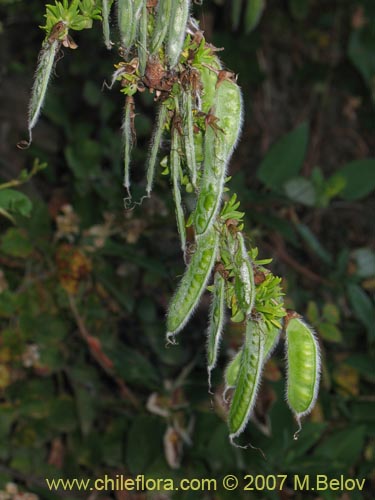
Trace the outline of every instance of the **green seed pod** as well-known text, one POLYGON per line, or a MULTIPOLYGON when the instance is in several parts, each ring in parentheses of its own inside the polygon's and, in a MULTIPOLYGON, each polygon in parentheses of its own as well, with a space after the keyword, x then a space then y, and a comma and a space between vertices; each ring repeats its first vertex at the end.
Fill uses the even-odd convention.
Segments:
POLYGON ((239 232, 237 234, 238 248, 233 260, 233 271, 235 275, 234 289, 240 307, 247 317, 251 313, 254 306, 255 298, 255 288, 253 267, 247 252, 246 249, 243 234, 239 232))
POLYGON ((204 153, 204 170, 200 185, 194 219, 196 234, 199 236, 205 233, 213 224, 220 207, 226 175, 226 168, 238 139, 240 131, 242 119, 242 102, 240 89, 235 82, 228 80, 223 80, 217 88, 215 95, 213 112, 218 119, 218 126, 223 130, 218 130, 211 126, 207 125, 205 136, 204 153))
POLYGON ((287 322, 286 330, 287 366, 288 364, 287 382, 287 401, 298 422, 299 428, 294 438, 297 439, 297 435, 301 428, 300 420, 304 416, 310 413, 316 401, 319 386, 320 374, 320 356, 319 345, 312 329, 300 317, 294 317, 287 322))
POLYGON ((217 272, 215 275, 214 286, 211 308, 209 318, 209 324, 207 334, 207 358, 208 370, 209 386, 211 386, 211 372, 216 366, 220 342, 225 319, 225 280, 221 274, 217 272))
POLYGON ((180 236, 182 252, 185 256, 186 244, 186 227, 184 214, 182 204, 180 189, 180 174, 181 170, 180 151, 180 142, 178 129, 173 126, 170 159, 170 166, 172 181, 176 215, 178 231, 180 236))
POLYGON ((172 9, 172 0, 159 0, 157 10, 154 29, 152 39, 151 38, 150 51, 151 55, 155 54, 162 46, 167 34, 170 22, 172 9))
POLYGON ((232 388, 236 386, 237 379, 239 371, 241 358, 242 354, 242 349, 240 349, 235 355, 226 367, 224 375, 225 380, 226 388, 232 388))
POLYGON ((30 145, 32 141, 32 131, 38 120, 45 99, 46 93, 54 65, 55 59, 60 46, 60 40, 55 40, 51 42, 47 40, 43 42, 43 44, 39 56, 34 82, 32 89, 29 108, 28 121, 29 143, 30 145))
POLYGON ((197 243, 196 251, 193 255, 189 264, 186 269, 179 286, 174 296, 171 301, 167 317, 167 340, 170 340, 184 327, 196 308, 205 289, 212 270, 216 260, 219 236, 219 232, 213 227, 212 230, 207 232, 197 243))
POLYGON ((110 5, 111 1, 109 0, 102 0, 102 22, 103 32, 104 42, 107 49, 110 50, 112 49, 112 43, 110 39, 110 26, 109 21, 110 5))
POLYGON ((156 161, 163 134, 167 116, 167 107, 163 103, 160 107, 154 131, 150 153, 148 161, 147 170, 147 185, 146 190, 148 198, 151 193, 154 180, 156 161))
MULTIPOLYGON (((227 390, 236 386, 240 365, 241 358, 242 354, 242 349, 237 352, 233 358, 229 363, 226 368, 224 375, 225 383, 225 394, 227 390)), ((270 329, 266 327, 264 328, 265 332, 265 339, 263 355, 263 362, 265 363, 271 356, 273 351, 276 346, 280 336, 281 330, 273 326, 272 325, 270 329)))
POLYGON ((219 58, 214 56, 210 65, 208 66, 204 65, 204 66, 199 65, 197 68, 199 72, 202 86, 202 91, 200 95, 201 104, 200 108, 204 113, 208 113, 213 106, 215 97, 216 90, 216 86, 218 79, 217 74, 218 70, 221 70, 221 64, 219 58))
POLYGON ((126 99, 125 110, 122 128, 123 135, 124 151, 124 186, 127 190, 130 197, 130 166, 131 152, 133 144, 133 128, 134 106, 134 98, 131 96, 127 96, 126 99))
POLYGON ((185 111, 184 124, 184 148, 186 160, 187 165, 190 172, 190 177, 192 185, 196 188, 197 178, 197 173, 196 154, 194 132, 192 96, 190 91, 188 91, 183 93, 183 107, 185 111))
POLYGON ((264 358, 264 362, 266 362, 272 355, 279 341, 282 329, 279 328, 273 325, 267 325, 265 332, 264 358))
POLYGON ((188 19, 190 6, 190 0, 174 0, 173 3, 169 26, 168 33, 167 55, 169 59, 170 67, 172 68, 177 64, 180 57, 184 42, 186 33, 186 27, 188 19))
POLYGON ((242 433, 247 424, 254 406, 260 381, 261 372, 263 364, 264 338, 264 323, 260 320, 248 320, 246 330, 245 342, 241 352, 241 357, 239 370, 236 382, 236 387, 233 396, 229 412, 229 421, 230 439, 232 443, 234 439, 242 433))
POLYGON ((122 44, 124 48, 129 49, 132 45, 134 41, 136 30, 136 25, 134 9, 134 2, 131 0, 117 0, 117 8, 118 28, 119 26, 121 44, 122 44))
POLYGON ((147 59, 148 55, 147 51, 148 29, 148 19, 147 2, 146 0, 142 0, 142 4, 140 14, 139 26, 138 43, 137 43, 139 63, 139 70, 141 75, 144 76, 147 63, 147 59))

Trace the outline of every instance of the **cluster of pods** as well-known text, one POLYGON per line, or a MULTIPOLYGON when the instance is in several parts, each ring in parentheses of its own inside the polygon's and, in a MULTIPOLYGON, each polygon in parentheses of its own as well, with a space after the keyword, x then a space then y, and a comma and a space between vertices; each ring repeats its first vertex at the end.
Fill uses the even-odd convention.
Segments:
MULTIPOLYGON (((211 373, 217 363, 220 342, 229 310, 231 321, 243 323, 244 339, 242 347, 226 368, 224 400, 230 392, 228 420, 231 442, 243 432, 251 416, 261 379, 262 369, 284 331, 286 336, 287 366, 287 401, 300 427, 300 418, 311 411, 317 396, 320 370, 319 345, 311 328, 296 314, 285 310, 279 279, 263 266, 270 262, 257 260, 257 248, 247 249, 243 228, 243 216, 235 195, 227 196, 227 167, 241 132, 243 106, 240 88, 233 73, 223 68, 215 47, 207 42, 197 22, 190 15, 191 1, 185 0, 116 0, 120 61, 116 64, 111 86, 118 82, 125 97, 123 120, 124 166, 124 185, 130 197, 131 179, 131 151, 136 137, 135 116, 135 94, 149 90, 153 94, 159 107, 146 168, 146 195, 150 196, 158 166, 170 177, 179 235, 186 268, 176 292, 171 300, 167 315, 167 340, 174 344, 175 336, 186 326, 207 288, 212 296, 207 333, 207 362, 209 382, 211 386, 211 373), (160 159, 160 146, 168 135, 169 153, 160 159), (184 195, 195 208, 190 214, 185 213, 184 195), (186 229, 189 225, 193 228, 194 240, 187 242, 186 229)), ((69 24, 62 18, 51 29, 42 47, 30 105, 29 126, 30 135, 40 112, 57 51, 62 44, 73 48, 68 34, 69 24)), ((110 24, 112 1, 102 0, 101 13, 105 43, 108 49, 116 45, 111 41, 110 24)))

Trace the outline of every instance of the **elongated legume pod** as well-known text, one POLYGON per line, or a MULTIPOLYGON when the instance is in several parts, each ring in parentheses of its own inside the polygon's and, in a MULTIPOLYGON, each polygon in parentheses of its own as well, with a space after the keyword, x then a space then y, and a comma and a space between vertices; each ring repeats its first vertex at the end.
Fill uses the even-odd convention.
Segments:
POLYGON ((214 57, 209 67, 207 66, 197 66, 200 76, 202 86, 202 90, 200 95, 201 109, 204 113, 208 113, 214 104, 216 89, 217 79, 218 81, 217 73, 221 68, 221 64, 219 58, 214 57))
POLYGON ((255 288, 253 267, 246 249, 243 234, 239 232, 237 235, 238 247, 233 260, 233 271, 235 275, 235 280, 234 284, 235 292, 239 305, 246 316, 249 315, 254 307, 255 295, 255 288))
POLYGON ((196 150, 195 145, 193 116, 192 101, 192 96, 190 91, 188 91, 183 93, 183 106, 185 111, 184 124, 184 149, 186 158, 186 162, 190 173, 190 177, 192 185, 196 188, 197 177, 196 150))
POLYGON ((216 259, 219 236, 218 232, 214 227, 197 242, 196 250, 192 257, 190 262, 186 269, 179 286, 174 296, 171 301, 167 317, 167 339, 169 340, 183 328, 195 310, 205 289, 216 259))
POLYGON ((127 96, 126 101, 125 107, 124 118, 122 127, 124 147, 124 186, 127 190, 130 196, 130 167, 131 151, 133 144, 133 136, 132 123, 134 112, 134 98, 131 96, 127 96))
POLYGON ((299 425, 301 429, 300 418, 311 412, 316 400, 318 391, 320 376, 320 359, 319 346, 312 329, 301 318, 295 317, 287 321, 286 331, 287 363, 288 367, 287 380, 287 402, 295 416, 299 425))
POLYGON ((131 46, 134 39, 135 33, 134 24, 135 26, 134 8, 134 4, 133 0, 117 0, 117 8, 118 28, 119 26, 121 44, 122 44, 124 48, 129 49, 131 46))
POLYGON ((151 55, 156 53, 161 47, 166 37, 168 30, 171 16, 172 6, 172 1, 174 2, 177 0, 159 0, 157 10, 154 29, 150 45, 150 51, 151 55))
POLYGON ((264 336, 264 323, 260 320, 248 320, 246 328, 245 342, 242 350, 240 364, 236 385, 231 404, 228 421, 231 441, 242 433, 246 426, 255 403, 263 364, 264 336))
POLYGON ((139 34, 138 38, 139 38, 137 46, 138 49, 139 67, 140 74, 143 76, 145 72, 147 61, 148 54, 147 53, 148 26, 148 21, 147 0, 142 0, 142 5, 140 13, 139 28, 139 34))
POLYGON ((172 69, 176 65, 180 57, 184 42, 186 33, 186 27, 188 19, 190 6, 190 0, 173 0, 173 3, 168 32, 167 55, 169 59, 169 63, 172 69))
POLYGON ((107 49, 111 50, 112 46, 112 43, 110 39, 110 26, 109 22, 110 2, 109 0, 102 0, 102 22, 103 32, 104 42, 107 49))
POLYGON ((170 166, 172 181, 176 215, 178 231, 180 236, 182 253, 185 255, 186 245, 186 226, 184 214, 182 206, 182 202, 180 190, 180 173, 181 169, 180 152, 180 146, 179 133, 177 128, 173 126, 170 159, 170 166))
MULTIPOLYGON (((236 386, 237 379, 239 371, 242 352, 241 348, 235 355, 226 367, 224 375, 225 383, 225 391, 236 386)), ((265 338, 263 356, 263 361, 264 363, 268 360, 277 344, 281 331, 279 328, 272 326, 270 329, 266 327, 264 328, 265 338)))
POLYGON ((222 196, 226 175, 226 167, 238 139, 240 131, 242 119, 242 102, 240 90, 236 83, 230 80, 225 80, 221 82, 216 90, 214 102, 213 113, 218 119, 218 126, 223 130, 217 130, 213 126, 207 125, 205 134, 204 155, 204 171, 200 185, 194 219, 196 234, 199 236, 203 234, 211 227, 220 208, 222 196))
POLYGON ((32 141, 32 131, 38 120, 45 99, 46 93, 54 65, 55 59, 60 46, 60 41, 56 40, 52 41, 44 40, 40 53, 39 52, 38 62, 31 94, 28 119, 29 145, 32 141))
POLYGON ((146 188, 147 196, 150 196, 154 180, 156 161, 164 130, 164 128, 167 116, 167 110, 166 105, 162 104, 160 107, 156 123, 152 140, 151 148, 147 166, 147 184, 146 188))
POLYGON ((264 357, 264 362, 265 362, 270 358, 278 343, 282 329, 279 328, 273 325, 265 328, 265 334, 264 357))
POLYGON ((211 372, 216 366, 220 342, 225 319, 225 280, 221 274, 217 272, 215 275, 211 308, 209 318, 209 324, 207 334, 207 364, 209 380, 209 387, 211 384, 211 372))

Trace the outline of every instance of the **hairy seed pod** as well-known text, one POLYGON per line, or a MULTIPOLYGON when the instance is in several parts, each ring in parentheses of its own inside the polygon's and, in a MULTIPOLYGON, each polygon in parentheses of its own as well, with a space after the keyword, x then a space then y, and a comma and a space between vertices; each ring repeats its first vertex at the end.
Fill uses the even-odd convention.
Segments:
POLYGON ((230 80, 224 80, 219 85, 215 94, 213 112, 218 121, 218 126, 222 130, 218 130, 212 126, 207 125, 205 134, 204 155, 204 170, 200 185, 196 208, 194 218, 196 233, 199 236, 205 233, 213 224, 220 207, 226 175, 226 168, 238 139, 240 131, 242 119, 242 102, 240 90, 236 83, 230 80))
POLYGON ((242 350, 239 370, 236 383, 236 387, 233 396, 229 412, 229 421, 230 439, 231 441, 242 433, 246 426, 251 415, 256 399, 258 388, 260 384, 260 379, 263 362, 264 338, 264 323, 260 320, 248 320, 246 327, 245 343, 242 350))
POLYGON ((147 184, 146 188, 147 196, 149 197, 151 193, 154 180, 156 161, 163 134, 167 116, 167 107, 163 103, 160 107, 153 135, 152 143, 147 168, 147 184))
POLYGON ((191 184, 196 187, 197 180, 197 174, 196 153, 194 131, 193 111, 192 98, 191 91, 183 92, 183 107, 185 111, 184 126, 184 134, 183 138, 186 161, 190 174, 191 184))
POLYGON ((170 68, 172 68, 178 63, 184 43, 186 32, 186 27, 188 19, 190 6, 190 0, 174 0, 173 3, 169 26, 168 33, 167 55, 169 59, 170 68))
POLYGON ((159 0, 157 10, 154 29, 153 34, 150 45, 150 51, 151 55, 155 54, 162 46, 167 34, 169 26, 171 16, 172 6, 172 0, 159 0))
MULTIPOLYGON (((239 373, 240 364, 242 353, 242 349, 237 352, 233 358, 226 367, 224 375, 225 383, 225 391, 236 386, 238 373, 239 373)), ((281 331, 278 327, 271 326, 270 328, 264 327, 265 337, 263 355, 263 362, 265 363, 271 356, 273 351, 276 346, 280 336, 281 331)))
POLYGON ((130 166, 131 152, 134 140, 133 139, 134 132, 133 129, 134 107, 134 98, 131 96, 127 96, 126 100, 124 116, 122 128, 123 135, 124 151, 124 186, 129 194, 130 186, 130 166))
POLYGON ((286 330, 287 366, 287 401, 298 422, 299 428, 295 436, 296 437, 301 428, 300 419, 304 416, 310 413, 316 401, 319 386, 320 374, 320 356, 319 345, 315 337, 313 330, 299 317, 294 317, 287 322, 286 330))
POLYGON ((182 202, 180 190, 180 174, 181 170, 180 149, 180 141, 178 129, 173 126, 170 159, 170 166, 172 181, 176 215, 178 231, 180 236, 181 248, 184 255, 185 255, 186 245, 186 226, 184 214, 182 206, 182 202))
POLYGON ((211 372, 216 366, 220 342, 225 319, 225 280, 221 274, 217 272, 215 275, 213 295, 209 318, 209 324, 207 334, 207 363, 209 382, 209 386, 211 386, 211 372))
POLYGON ((199 66, 198 68, 201 82, 202 86, 202 90, 200 95, 201 105, 201 112, 208 113, 214 104, 215 93, 216 91, 216 86, 218 79, 217 73, 222 67, 219 58, 213 57, 212 63, 208 66, 199 66))
POLYGON ((110 50, 112 49, 112 43, 110 39, 110 26, 109 21, 110 5, 110 1, 108 0, 102 0, 102 22, 103 32, 104 42, 107 49, 110 50))
POLYGON ((129 49, 133 43, 136 31, 135 27, 134 4, 133 0, 117 0, 117 17, 121 43, 125 49, 129 49))
POLYGON ((174 296, 171 301, 167 317, 167 339, 169 340, 184 327, 196 308, 205 289, 215 262, 218 247, 219 233, 214 227, 212 230, 206 233, 197 243, 196 250, 192 257, 190 262, 185 271, 178 288, 174 296))
POLYGON ((147 0, 142 0, 140 15, 139 26, 138 41, 137 45, 139 62, 139 69, 141 76, 144 76, 147 63, 147 59, 148 55, 147 51, 148 31, 148 19, 147 0))
POLYGON ((32 89, 29 107, 28 121, 29 143, 30 145, 32 141, 32 130, 36 124, 40 115, 41 110, 45 100, 46 93, 54 65, 55 59, 60 46, 60 40, 55 40, 51 43, 47 40, 43 42, 43 44, 39 56, 34 82, 32 89))
POLYGON ((253 267, 247 252, 246 249, 243 234, 239 232, 237 234, 238 248, 233 260, 233 269, 235 276, 234 289, 240 307, 245 315, 247 316, 251 313, 254 306, 255 298, 255 288, 253 267))

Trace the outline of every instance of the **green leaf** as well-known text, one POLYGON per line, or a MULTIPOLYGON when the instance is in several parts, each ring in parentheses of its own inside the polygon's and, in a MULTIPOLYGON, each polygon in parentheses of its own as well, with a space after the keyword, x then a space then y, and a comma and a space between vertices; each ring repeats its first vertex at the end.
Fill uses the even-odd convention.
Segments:
POLYGON ((308 304, 307 309, 306 316, 309 322, 314 325, 318 321, 319 317, 319 311, 316 303, 312 301, 309 301, 308 304))
POLYGON ((28 257, 31 253, 33 249, 32 245, 23 231, 17 228, 10 228, 5 234, 2 239, 0 248, 2 252, 14 257, 24 258, 28 257))
POLYGON ((363 447, 366 427, 362 426, 356 426, 351 428, 335 431, 315 450, 314 456, 316 459, 321 458, 324 460, 332 460, 332 465, 337 467, 339 469, 344 465, 349 465, 355 463, 359 456, 363 447))
POLYGON ((296 224, 296 229, 303 239, 314 253, 324 262, 329 265, 332 263, 332 258, 328 251, 325 249, 317 238, 312 232, 309 227, 303 224, 296 224))
POLYGON ((375 312, 374 305, 369 297, 359 286, 354 284, 350 284, 347 288, 348 298, 355 315, 363 324, 367 329, 369 335, 373 340, 375 337, 375 312))
POLYGON ((27 217, 30 215, 32 208, 32 204, 29 198, 24 194, 18 191, 11 189, 4 189, 0 191, 0 209, 8 211, 11 213, 21 215, 27 217))
POLYGON ((118 345, 111 353, 108 348, 108 354, 110 358, 114 363, 116 371, 126 382, 136 385, 136 386, 147 387, 154 389, 159 385, 159 378, 153 364, 144 356, 134 349, 122 345, 118 345))
POLYGON ((277 191, 281 191, 285 183, 292 178, 297 176, 302 166, 305 155, 309 137, 309 128, 307 123, 301 123, 297 128, 285 135, 274 144, 273 144, 258 168, 257 177, 268 187, 277 191))
POLYGON ((128 439, 126 449, 126 462, 132 474, 144 473, 147 466, 158 456, 163 446, 162 442, 162 438, 164 431, 164 425, 160 419, 153 416, 145 415, 138 415, 133 421, 133 423, 128 433, 128 439))
POLYGON ((341 191, 341 197, 349 201, 357 200, 365 197, 375 189, 375 158, 367 159, 353 161, 345 165, 337 174, 344 178, 346 182, 345 188, 341 191))
POLYGON ((340 343, 342 340, 342 335, 340 331, 334 324, 327 322, 323 322, 319 324, 319 333, 324 340, 331 342, 335 342, 340 343))
POLYGON ((338 308, 332 303, 326 303, 323 308, 323 318, 328 322, 332 324, 338 324, 340 320, 340 313, 338 308))
POLYGON ((287 181, 284 186, 285 193, 291 200, 311 207, 316 204, 316 194, 314 186, 312 182, 308 179, 301 177, 297 177, 287 181))
POLYGON ((245 30, 247 34, 251 32, 259 23, 262 15, 265 8, 266 4, 265 0, 248 0, 245 15, 245 30))
POLYGON ((375 96, 375 32, 371 25, 369 26, 365 26, 361 29, 355 30, 351 34, 348 47, 348 56, 352 63, 360 73, 368 86, 373 97, 374 100, 375 96))

